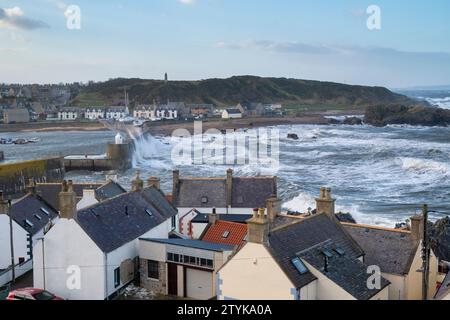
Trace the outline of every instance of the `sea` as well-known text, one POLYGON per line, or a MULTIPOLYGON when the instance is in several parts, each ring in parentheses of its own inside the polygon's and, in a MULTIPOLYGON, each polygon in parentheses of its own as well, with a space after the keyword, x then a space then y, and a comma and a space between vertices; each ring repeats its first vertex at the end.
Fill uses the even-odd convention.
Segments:
MULTIPOLYGON (((261 174, 275 174, 278 178, 278 192, 283 201, 283 209, 302 212, 315 207, 315 200, 322 186, 330 187, 336 202, 337 211, 350 212, 359 223, 391 227, 420 212, 423 204, 429 204, 431 221, 450 214, 450 127, 426 127, 395 125, 379 128, 366 125, 357 126, 337 125, 290 125, 267 129, 279 131, 279 165, 274 169, 260 164, 248 163, 240 165, 180 163, 172 158, 175 146, 192 144, 194 138, 168 137, 147 135, 136 140, 136 151, 133 158, 133 168, 125 172, 117 173, 119 182, 128 188, 138 169, 144 179, 153 176, 160 177, 163 191, 170 192, 172 187, 172 170, 178 168, 183 176, 206 177, 225 176, 227 168, 232 167, 236 176, 255 176, 261 174), (287 134, 298 134, 299 140, 288 139, 287 134)), ((7 162, 56 156, 106 153, 106 144, 114 141, 115 133, 110 131, 92 132, 40 132, 0 133, 1 138, 26 138, 37 137, 41 139, 39 143, 24 145, 1 145, 0 149, 4 151, 7 162)), ((104 181, 106 175, 113 172, 92 173, 86 172, 70 172, 66 177, 78 182, 104 181)), ((201 139, 210 141, 217 138, 212 134, 201 139)), ((450 109, 450 104, 439 98, 441 103, 450 109)), ((248 134, 243 132, 232 133, 237 136, 248 134)))

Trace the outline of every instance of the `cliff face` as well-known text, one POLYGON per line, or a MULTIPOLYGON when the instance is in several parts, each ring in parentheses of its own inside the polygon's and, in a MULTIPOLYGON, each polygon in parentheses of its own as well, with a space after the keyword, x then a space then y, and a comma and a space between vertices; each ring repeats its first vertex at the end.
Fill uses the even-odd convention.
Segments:
POLYGON ((225 79, 210 79, 198 81, 169 81, 137 79, 125 79, 121 78, 93 84, 83 89, 81 93, 75 98, 74 103, 78 105, 85 105, 93 102, 106 104, 123 97, 124 88, 128 91, 131 100, 140 103, 151 103, 155 100, 162 102, 171 101, 183 101, 187 103, 208 103, 220 106, 226 106, 241 103, 259 102, 264 103, 279 103, 295 105, 334 105, 363 110, 366 106, 379 104, 394 103, 409 105, 417 102, 403 95, 391 92, 387 88, 350 85, 328 82, 281 78, 266 78, 251 76, 238 76, 225 79))
POLYGON ((446 126, 450 125, 450 110, 423 106, 408 106, 401 104, 395 105, 381 105, 371 106, 366 108, 364 122, 376 126, 385 126, 391 124, 403 124, 429 126, 446 126))

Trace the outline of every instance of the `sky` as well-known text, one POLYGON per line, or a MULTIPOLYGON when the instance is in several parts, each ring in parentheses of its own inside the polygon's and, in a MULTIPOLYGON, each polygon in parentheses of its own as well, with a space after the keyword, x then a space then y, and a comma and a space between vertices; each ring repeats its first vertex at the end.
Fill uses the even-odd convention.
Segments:
POLYGON ((249 75, 321 80, 353 84, 386 86, 392 88, 443 85, 450 85, 450 0, 370 0, 136 0, 0 0, 0 82, 13 83, 53 83, 83 81, 103 81, 111 78, 130 77, 161 79, 167 71, 170 80, 196 80, 210 78, 224 78, 236 75, 249 75), (80 20, 68 18, 66 14, 71 13, 74 5, 80 10, 80 20), (380 11, 372 11, 374 5, 380 11))

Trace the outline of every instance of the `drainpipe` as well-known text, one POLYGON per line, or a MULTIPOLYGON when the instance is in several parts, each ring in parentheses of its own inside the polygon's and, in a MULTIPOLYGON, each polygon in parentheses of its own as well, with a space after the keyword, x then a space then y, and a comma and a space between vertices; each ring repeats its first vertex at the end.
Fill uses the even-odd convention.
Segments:
POLYGON ((107 253, 105 253, 104 256, 105 274, 105 294, 106 300, 109 300, 108 287, 108 262, 107 253))
POLYGON ((13 228, 13 224, 11 208, 11 198, 8 199, 8 203, 7 205, 9 218, 10 228, 10 243, 11 257, 12 277, 12 283, 16 282, 15 281, 15 266, 14 247, 13 228))

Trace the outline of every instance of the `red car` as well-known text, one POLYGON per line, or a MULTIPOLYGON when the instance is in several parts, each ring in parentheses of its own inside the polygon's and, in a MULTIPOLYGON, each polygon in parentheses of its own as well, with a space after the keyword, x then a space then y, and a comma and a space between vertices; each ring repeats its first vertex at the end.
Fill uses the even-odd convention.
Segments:
POLYGON ((10 292, 6 300, 38 300, 42 301, 55 300, 65 300, 45 290, 33 288, 24 288, 22 289, 18 289, 10 292))

